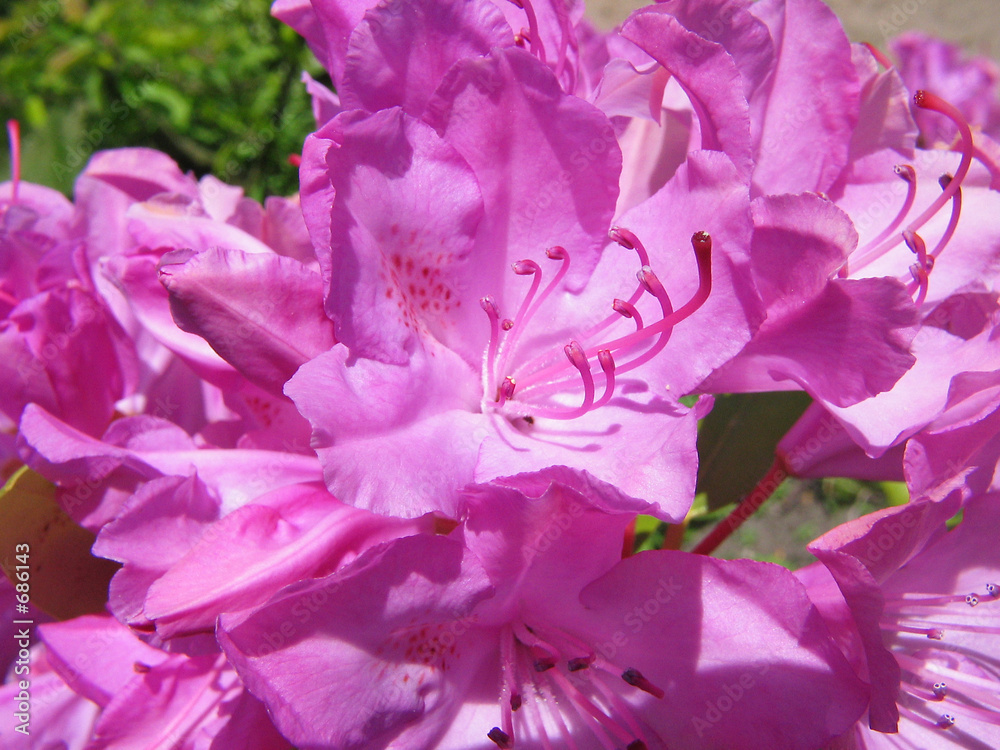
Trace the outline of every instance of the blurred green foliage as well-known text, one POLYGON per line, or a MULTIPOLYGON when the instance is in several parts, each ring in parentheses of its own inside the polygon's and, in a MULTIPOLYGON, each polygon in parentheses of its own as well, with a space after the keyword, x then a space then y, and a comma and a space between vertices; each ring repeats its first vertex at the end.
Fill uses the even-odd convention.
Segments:
POLYGON ((309 102, 299 77, 303 68, 321 80, 322 69, 297 34, 269 16, 270 0, 176 0, 167 3, 150 0, 29 0, 0 5, 0 116, 21 121, 23 177, 70 193, 75 176, 95 151, 124 146, 147 146, 167 152, 185 169, 200 175, 211 172, 225 181, 243 186, 252 197, 294 193, 298 187, 297 170, 286 162, 288 155, 300 152, 303 138, 315 128, 309 102))

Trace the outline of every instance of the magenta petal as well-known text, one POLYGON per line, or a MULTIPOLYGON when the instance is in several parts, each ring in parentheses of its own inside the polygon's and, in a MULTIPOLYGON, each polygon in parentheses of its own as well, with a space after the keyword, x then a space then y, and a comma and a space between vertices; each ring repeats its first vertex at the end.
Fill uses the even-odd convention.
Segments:
POLYGON ((292 485, 264 495, 212 525, 159 580, 150 587, 144 614, 154 622, 161 637, 168 638, 187 632, 212 629, 219 614, 252 608, 266 601, 282 587, 304 579, 322 577, 375 544, 423 529, 430 532, 430 521, 410 522, 384 518, 340 503, 323 488, 312 485, 292 485), (214 561, 212 567, 203 565, 207 555, 214 561))
POLYGON ((275 488, 293 484, 317 481, 322 477, 316 456, 257 449, 198 449, 187 435, 171 423, 151 417, 133 417, 116 421, 105 435, 105 442, 94 439, 62 423, 39 407, 28 405, 21 422, 19 448, 27 464, 58 484, 76 489, 85 484, 95 488, 114 471, 117 479, 124 474, 134 482, 166 475, 188 476, 193 468, 207 486, 216 492, 222 502, 223 513, 245 504, 254 497, 275 488))
POLYGON ((772 75, 750 102, 756 148, 753 186, 762 194, 776 194, 828 190, 847 163, 852 134, 858 122, 860 96, 858 74, 853 64, 851 46, 836 16, 821 0, 763 0, 750 6, 750 11, 768 26, 778 55, 772 75))
POLYGON ((184 174, 173 160, 164 153, 149 148, 127 148, 98 152, 92 157, 81 174, 81 181, 76 185, 77 197, 81 198, 80 191, 92 181, 98 181, 125 193, 132 201, 139 202, 145 201, 160 193, 188 194, 194 185, 192 178, 184 174))
POLYGON ((169 249, 192 249, 197 252, 205 249, 218 247, 239 249, 249 253, 273 253, 272 249, 255 237, 237 226, 218 219, 205 212, 212 208, 210 199, 194 207, 186 200, 177 201, 174 196, 168 196, 161 200, 134 204, 127 210, 128 230, 137 243, 160 252, 169 249))
POLYGON ((774 390, 784 380, 792 380, 817 397, 844 406, 889 389, 913 363, 909 348, 916 311, 902 284, 890 279, 867 279, 862 282, 830 279, 857 244, 857 235, 847 215, 830 202, 812 194, 759 197, 753 204, 754 232, 751 248, 752 267, 759 291, 767 307, 768 318, 742 353, 711 376, 706 388, 723 391, 774 390), (830 367, 831 356, 841 364, 830 367))
POLYGON ((52 668, 45 649, 39 645, 31 650, 31 673, 29 682, 30 708, 25 722, 13 709, 18 706, 17 700, 21 691, 20 680, 12 680, 0 686, 0 699, 9 709, 8 715, 0 725, 0 745, 6 750, 36 750, 53 748, 59 750, 89 750, 93 727, 100 713, 100 707, 74 692, 52 668))
POLYGON ((290 587, 268 604, 247 617, 222 616, 218 635, 222 646, 250 690, 267 704, 278 727, 296 745, 310 747, 382 747, 392 741, 400 747, 433 747, 438 736, 449 726, 454 712, 465 701, 482 656, 489 653, 489 646, 457 638, 476 625, 467 619, 475 605, 491 593, 489 580, 476 560, 455 540, 438 536, 420 535, 400 539, 369 551, 350 566, 329 577, 290 587), (415 652, 412 645, 429 637, 428 632, 437 633, 439 646, 428 652, 415 652), (303 690, 303 669, 306 674, 324 676, 303 690))
MULTIPOLYGON (((371 115, 355 111, 339 116, 314 137, 331 140, 336 147, 325 150, 307 147, 303 159, 324 158, 337 199, 332 205, 332 217, 306 202, 306 217, 314 243, 323 250, 318 254, 326 283, 330 285, 326 303, 329 314, 337 323, 337 335, 355 354, 401 365, 419 341, 432 335, 449 344, 467 333, 455 326, 479 310, 477 300, 482 294, 469 283, 483 271, 470 259, 476 229, 482 216, 481 195, 474 176, 462 157, 426 125, 393 108, 371 115), (330 232, 330 245, 321 244, 330 232)), ((315 175, 317 167, 304 165, 304 174, 315 175)), ((325 191, 318 196, 320 206, 326 206, 325 191)), ((479 347, 468 357, 478 362, 479 347)))
POLYGON ((320 275, 292 259, 276 255, 252 254, 220 248, 206 251, 190 257, 166 255, 158 266, 160 280, 169 293, 173 317, 182 329, 201 336, 225 359, 250 380, 266 390, 280 395, 282 387, 300 365, 334 346, 333 325, 322 309, 322 281, 320 275))
POLYGON ((272 9, 272 14, 289 25, 306 38, 311 48, 331 75, 335 86, 339 86, 343 76, 349 38, 353 30, 362 20, 366 11, 374 4, 371 0, 311 0, 311 3, 304 0, 277 0, 272 9))
POLYGON ((861 82, 861 104, 857 127, 852 136, 850 152, 852 160, 886 149, 894 149, 902 155, 910 155, 916 145, 917 135, 916 125, 910 112, 911 93, 905 85, 896 69, 880 71, 877 63, 869 50, 862 45, 852 45, 853 57, 861 82))
POLYGON ((766 196, 753 201, 754 234, 751 249, 751 262, 757 286, 771 318, 799 308, 820 293, 857 246, 858 236, 849 217, 834 204, 816 195, 807 193, 796 195, 766 196))
POLYGON ((939 417, 948 404, 949 390, 955 378, 964 372, 989 372, 1000 368, 1000 343, 989 329, 967 342, 938 328, 923 326, 914 338, 912 350, 917 359, 914 367, 904 374, 892 389, 873 398, 842 409, 831 407, 831 411, 847 426, 855 440, 874 456, 913 435, 939 417))
MULTIPOLYGON (((211 742, 236 713, 246 716, 239 708, 245 700, 255 700, 246 694, 235 672, 225 662, 224 657, 213 654, 191 657, 175 654, 147 671, 137 675, 104 710, 96 727, 92 750, 131 750, 176 744, 179 736, 196 747, 222 748, 211 742)), ((249 713, 257 722, 252 728, 254 747, 263 750, 284 750, 290 746, 276 731, 263 712, 249 713)))
POLYGON ((132 313, 146 331, 160 343, 178 355, 204 378, 215 384, 233 385, 238 377, 234 369, 219 356, 204 339, 197 335, 183 331, 175 323, 170 311, 169 296, 157 279, 157 266, 159 257, 151 255, 112 258, 104 260, 104 273, 122 292, 132 313))
POLYGON ((704 37, 705 42, 694 42, 688 51, 690 56, 698 57, 709 53, 709 43, 721 44, 733 58, 743 79, 743 87, 746 98, 750 99, 754 91, 764 82, 774 66, 775 51, 768 28, 749 11, 753 6, 752 0, 674 0, 663 7, 689 30, 704 37))
POLYGON ((871 481, 903 481, 903 446, 901 445, 877 458, 870 458, 853 438, 845 426, 820 403, 814 402, 780 441, 776 450, 793 476, 804 478, 847 477, 871 481))
POLYGON ((543 620, 558 622, 576 602, 580 589, 610 569, 621 559, 621 544, 626 528, 637 512, 648 510, 637 502, 632 508, 624 509, 602 500, 600 490, 581 482, 568 469, 557 468, 506 478, 488 484, 472 485, 463 493, 467 518, 464 528, 466 546, 474 553, 497 588, 495 599, 490 606, 496 617, 509 616, 511 609, 520 608, 543 620), (588 548, 588 555, 580 555, 581 548, 588 548))
POLYGON ((663 11, 663 7, 656 7, 634 14, 623 26, 621 34, 647 52, 675 77, 689 97, 701 125, 702 149, 724 151, 734 163, 741 177, 748 176, 752 168, 751 157, 750 118, 747 102, 743 94, 743 82, 733 59, 722 45, 711 42, 684 27, 677 19, 663 11))
POLYGON ((743 352, 708 381, 707 388, 740 391, 775 390, 784 381, 791 381, 831 406, 848 406, 890 389, 916 361, 908 351, 916 310, 902 284, 893 279, 835 280, 819 294, 795 312, 765 323, 743 352))
POLYGON ((431 356, 422 350, 415 351, 408 366, 390 365, 367 359, 355 359, 342 344, 303 366, 286 387, 286 392, 313 426, 313 445, 323 463, 326 482, 332 493, 347 503, 385 514, 413 517, 435 510, 454 517, 458 489, 471 481, 478 447, 486 428, 485 418, 477 413, 481 388, 478 377, 452 352, 438 347, 431 356))
POLYGON ((607 503, 620 511, 647 512, 674 523, 680 522, 688 512, 694 492, 697 469, 696 435, 698 418, 694 412, 655 396, 642 399, 633 395, 629 401, 614 399, 607 405, 574 420, 563 434, 563 423, 536 417, 534 424, 515 427, 503 419, 495 420, 496 431, 482 441, 474 480, 484 482, 496 479, 498 484, 504 484, 512 471, 525 472, 537 471, 553 466, 569 467, 607 503), (643 509, 638 501, 650 503, 651 507, 643 509))
POLYGON ((186 477, 163 477, 146 482, 124 505, 116 518, 102 528, 93 547, 94 554, 124 563, 123 568, 116 573, 109 588, 109 608, 122 622, 139 627, 148 625, 149 621, 142 611, 150 585, 185 555, 219 516, 219 502, 196 476, 186 477))
POLYGON ((12 310, 6 320, 0 321, 0 379, 3 383, 0 408, 12 420, 18 420, 25 405, 32 402, 37 403, 79 429, 94 435, 101 434, 110 422, 116 401, 124 395, 123 365, 131 367, 131 362, 120 360, 125 353, 116 341, 118 328, 99 299, 80 289, 69 288, 44 292, 22 302, 12 310))
POLYGON ((624 669, 632 666, 667 693, 661 702, 643 693, 635 693, 644 717, 671 748, 698 750, 705 748, 773 748, 814 750, 849 728, 865 708, 867 692, 831 638, 828 630, 794 575, 778 566, 745 560, 725 561, 674 551, 653 551, 627 558, 581 592, 577 631, 585 631, 609 662, 624 669))
POLYGON ((564 246, 573 256, 566 284, 577 292, 592 272, 605 242, 617 198, 622 159, 612 125, 600 110, 577 97, 565 94, 551 71, 530 54, 519 48, 495 49, 487 59, 464 59, 454 65, 429 105, 424 118, 456 149, 471 167, 482 191, 486 215, 478 227, 477 248, 484 260, 473 284, 477 297, 500 289, 499 280, 509 262, 539 256, 551 246, 564 246))
POLYGON ((344 109, 366 109, 372 112, 396 106, 415 116, 420 115, 446 72, 460 58, 486 56, 493 47, 512 46, 513 35, 502 14, 491 0, 411 0, 397 5, 372 7, 352 33, 349 41, 343 83, 339 89, 344 109))
MULTIPOLYGON (((884 597, 879 587, 918 554, 932 539, 939 538, 944 530, 944 522, 958 510, 959 498, 956 494, 941 502, 913 502, 905 506, 885 509, 842 525, 811 543, 808 548, 829 568, 853 613, 867 654, 869 679, 874 689, 870 714, 872 728, 884 732, 894 732, 899 715, 896 704, 900 676, 899 665, 883 643, 881 624, 884 607, 884 597)), ((925 583, 912 590, 924 592, 931 590, 925 583)))
POLYGON ((67 621, 39 626, 39 633, 48 650, 48 658, 53 667, 74 691, 103 708, 137 675, 133 667, 137 663, 152 667, 169 658, 167 654, 140 641, 130 629, 111 617, 87 615, 67 621))
POLYGON ((906 444, 904 463, 907 484, 914 495, 937 493, 936 488, 941 485, 946 490, 953 478, 960 477, 963 484, 976 495, 997 490, 996 468, 1000 463, 1000 397, 998 393, 1000 373, 995 369, 990 372, 968 372, 957 375, 950 384, 948 409, 938 420, 946 424, 933 424, 912 437, 906 444))

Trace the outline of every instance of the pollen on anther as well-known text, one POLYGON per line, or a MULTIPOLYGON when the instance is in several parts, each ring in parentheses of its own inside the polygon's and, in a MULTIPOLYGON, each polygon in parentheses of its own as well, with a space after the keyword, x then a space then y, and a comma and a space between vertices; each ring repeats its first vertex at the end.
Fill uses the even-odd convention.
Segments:
POLYGON ((487 737, 497 745, 501 749, 506 750, 513 746, 510 736, 498 727, 494 727, 487 733, 487 737))
POLYGON ((965 601, 969 606, 974 607, 979 604, 979 598, 974 594, 970 594, 966 596, 965 601))

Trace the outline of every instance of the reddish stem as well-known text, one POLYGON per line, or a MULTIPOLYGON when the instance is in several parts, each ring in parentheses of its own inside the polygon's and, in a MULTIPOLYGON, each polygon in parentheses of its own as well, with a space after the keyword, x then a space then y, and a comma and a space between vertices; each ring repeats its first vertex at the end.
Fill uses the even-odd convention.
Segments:
POLYGON ((623 559, 631 556, 635 550, 635 541, 636 521, 634 518, 626 528, 623 543, 622 557, 623 559))
POLYGON ((769 470, 753 489, 726 518, 721 521, 692 551, 697 554, 710 554, 715 550, 752 515, 756 512, 790 474, 782 456, 776 455, 774 462, 769 470))

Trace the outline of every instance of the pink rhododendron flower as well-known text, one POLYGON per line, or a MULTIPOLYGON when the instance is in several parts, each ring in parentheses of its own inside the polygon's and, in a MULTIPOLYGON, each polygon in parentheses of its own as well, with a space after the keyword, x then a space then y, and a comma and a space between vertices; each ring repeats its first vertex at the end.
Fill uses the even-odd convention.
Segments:
MULTIPOLYGON (((988 58, 968 56, 957 46, 918 32, 907 32, 890 41, 889 48, 898 61, 897 70, 910 90, 929 89, 950 101, 962 112, 967 121, 995 140, 1000 135, 1000 100, 996 94, 1000 83, 1000 67, 988 58)), ((925 145, 929 147, 939 143, 949 147, 955 140, 959 132, 952 124, 916 108, 913 113, 925 145)))
POLYGON ((220 642, 250 688, 268 704, 281 731, 300 747, 466 748, 496 746, 673 748, 734 747, 816 748, 851 724, 862 709, 866 694, 793 576, 777 566, 746 561, 725 562, 673 551, 646 552, 620 561, 621 537, 630 517, 571 489, 560 481, 571 474, 558 469, 467 489, 465 523, 449 536, 411 536, 371 550, 334 575, 290 587, 254 613, 221 618, 220 642), (305 664, 320 679, 309 692, 299 690, 305 664))
POLYGON ((879 512, 844 525, 817 540, 809 547, 827 566, 840 587, 863 646, 872 693, 870 729, 860 723, 853 732, 857 748, 995 746, 1000 739, 1000 703, 997 699, 998 678, 995 661, 1000 628, 996 610, 1000 596, 1000 556, 997 551, 996 534, 1000 504, 996 495, 979 496, 965 502, 963 522, 949 532, 944 523, 960 505, 958 492, 939 502, 916 502, 879 512))
MULTIPOLYGON (((100 712, 86 748, 116 750, 162 744, 179 749, 251 747, 267 750, 284 750, 291 747, 276 731, 261 703, 245 691, 237 676, 220 653, 189 654, 165 652, 144 643, 117 621, 107 616, 86 616, 40 628, 48 659, 55 672, 78 697, 69 703, 79 712, 96 705, 100 712)), ((78 728, 89 734, 90 727, 80 722, 78 728)))
POLYGON ((134 348, 97 294, 86 262, 85 245, 77 228, 75 207, 57 191, 20 181, 18 133, 16 123, 11 125, 14 178, 0 185, 0 381, 0 420, 16 424, 27 403, 36 403, 52 411, 72 425, 91 434, 101 434, 111 421, 116 401, 134 387, 137 364, 134 348))
POLYGON ((343 344, 300 368, 285 390, 313 424, 313 437, 331 492, 346 501, 391 514, 455 513, 455 492, 466 483, 554 465, 575 466, 633 497, 657 498, 663 516, 678 519, 687 511, 693 479, 693 416, 676 402, 744 341, 757 317, 755 296, 741 270, 748 233, 746 186, 724 155, 705 152, 646 204, 622 219, 632 230, 613 234, 627 250, 611 247, 602 253, 615 202, 620 157, 609 122, 592 106, 560 90, 550 71, 522 50, 501 49, 480 60, 458 60, 426 108, 425 123, 397 109, 343 113, 307 140, 303 155, 303 206, 328 288, 326 304, 343 344), (661 280, 652 269, 671 261, 676 266, 661 280), (645 440, 631 440, 640 423, 645 440), (628 281, 638 267, 640 286, 628 281), (679 221, 663 223, 664 211, 679 221))

